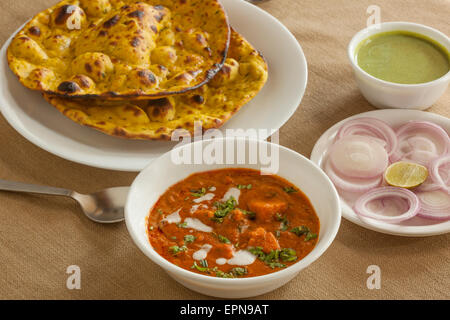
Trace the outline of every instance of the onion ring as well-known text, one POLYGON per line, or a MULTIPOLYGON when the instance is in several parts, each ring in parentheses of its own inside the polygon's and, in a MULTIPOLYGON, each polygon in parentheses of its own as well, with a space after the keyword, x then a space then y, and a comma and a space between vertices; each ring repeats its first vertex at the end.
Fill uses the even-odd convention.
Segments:
POLYGON ((392 216, 394 214, 398 215, 398 212, 403 212, 407 211, 409 207, 408 203, 405 199, 398 197, 387 197, 379 200, 370 201, 367 205, 370 210, 375 213, 379 214, 388 215, 392 216))
POLYGON ((399 141, 399 146, 398 150, 406 153, 407 152, 411 150, 404 150, 406 144, 406 148, 413 150, 417 150, 430 152, 436 154, 437 156, 438 152, 438 151, 434 142, 427 138, 422 136, 413 136, 411 137, 400 142, 399 141))
POLYGON ((417 215, 420 209, 420 204, 419 199, 416 194, 409 190, 403 188, 391 187, 380 187, 375 189, 374 189, 367 192, 357 199, 354 206, 354 211, 359 215, 364 217, 386 222, 393 223, 397 223, 402 221, 407 220, 417 215), (381 215, 371 211, 367 207, 368 203, 374 200, 382 199, 388 197, 392 197, 394 196, 399 197, 408 201, 409 205, 408 210, 401 214, 397 216, 387 216, 381 215))
POLYGON ((324 168, 325 172, 337 188, 345 191, 358 193, 365 192, 377 187, 381 184, 383 180, 382 176, 374 178, 368 179, 349 178, 345 177, 345 178, 341 177, 335 172, 330 163, 330 161, 326 161, 324 168))
POLYGON ((442 189, 447 191, 447 193, 450 193, 450 187, 448 186, 448 182, 450 174, 450 154, 447 154, 443 156, 438 158, 437 158, 430 163, 429 167, 429 171, 430 177, 433 182, 434 183, 441 187, 442 189), (441 168, 446 171, 445 173, 446 177, 443 177, 440 172, 441 168))
POLYGON ((403 156, 400 160, 406 161, 405 160, 412 162, 417 163, 421 165, 428 166, 431 161, 438 157, 437 153, 433 153, 429 151, 421 150, 413 150, 409 152, 403 155, 403 156))
POLYGON ((436 220, 446 220, 450 219, 450 196, 447 192, 440 190, 425 192, 416 193, 421 203, 421 208, 418 215, 425 218, 436 220))
POLYGON ((382 140, 386 142, 386 150, 390 158, 397 149, 398 142, 397 137, 394 130, 385 122, 376 118, 364 117, 350 120, 344 123, 339 130, 337 134, 337 138, 341 139, 346 136, 353 135, 358 135, 369 136, 377 138, 382 140))
MULTIPOLYGON (((409 141, 411 138, 417 142, 418 135, 418 131, 426 130, 430 136, 439 140, 442 144, 442 150, 438 152, 435 143, 435 149, 438 156, 447 154, 449 149, 450 141, 448 134, 442 127, 431 122, 425 121, 410 121, 400 126, 396 131, 398 141, 398 145, 400 146, 404 145, 404 140, 409 141), (412 131, 414 136, 412 137, 408 134, 412 131)), ((390 159, 394 163, 403 157, 402 148, 399 147, 390 159)), ((422 146, 425 140, 433 141, 427 138, 424 138, 421 140, 422 146)), ((431 150, 424 150, 427 151, 433 151, 431 150)), ((405 151, 409 152, 410 150, 405 151)))
POLYGON ((345 177, 358 178, 364 179, 378 176, 384 172, 389 163, 388 154, 383 146, 378 141, 379 139, 367 136, 351 135, 336 141, 330 150, 329 157, 330 162, 335 170, 345 177))

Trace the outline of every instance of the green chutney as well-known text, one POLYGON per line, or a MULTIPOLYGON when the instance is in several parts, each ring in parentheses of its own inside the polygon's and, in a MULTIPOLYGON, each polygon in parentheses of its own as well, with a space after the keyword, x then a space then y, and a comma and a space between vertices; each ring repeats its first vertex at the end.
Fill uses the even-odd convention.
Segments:
POLYGON ((450 56, 448 51, 441 45, 435 41, 423 35, 406 31, 393 31, 376 34, 362 41, 358 46, 356 50, 356 56, 358 65, 366 72, 375 77, 386 81, 403 84, 414 84, 430 82, 439 78, 446 74, 450 69, 450 56))

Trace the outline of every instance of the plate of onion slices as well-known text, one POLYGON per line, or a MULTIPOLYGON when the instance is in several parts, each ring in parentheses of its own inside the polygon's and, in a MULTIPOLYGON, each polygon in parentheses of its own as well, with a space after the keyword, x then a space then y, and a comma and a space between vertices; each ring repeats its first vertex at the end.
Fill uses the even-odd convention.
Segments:
POLYGON ((343 217, 363 227, 387 234, 416 237, 450 233, 450 119, 433 113, 413 110, 386 109, 362 113, 341 121, 330 128, 319 138, 311 154, 311 160, 323 169, 338 190, 342 203, 343 217))

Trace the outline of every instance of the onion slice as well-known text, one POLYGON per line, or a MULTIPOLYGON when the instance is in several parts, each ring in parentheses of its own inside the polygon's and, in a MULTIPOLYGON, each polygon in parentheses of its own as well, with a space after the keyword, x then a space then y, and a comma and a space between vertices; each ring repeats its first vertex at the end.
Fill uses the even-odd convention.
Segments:
POLYGON ((339 176, 334 170, 331 165, 329 159, 324 166, 324 170, 327 175, 337 188, 346 191, 350 192, 359 193, 365 192, 377 187, 382 183, 383 178, 382 176, 368 179, 363 179, 343 177, 339 176))
POLYGON ((437 153, 433 153, 429 151, 421 150, 413 150, 409 152, 405 154, 404 154, 401 160, 407 160, 411 162, 417 163, 421 165, 428 166, 429 163, 433 160, 438 157, 437 153))
POLYGON ((416 193, 421 203, 421 208, 418 214, 419 216, 435 220, 446 220, 450 219, 450 196, 447 192, 440 190, 435 191, 423 192, 416 193))
POLYGON ((330 150, 329 159, 334 169, 344 176, 354 178, 372 178, 381 175, 389 164, 388 154, 384 148, 379 142, 379 139, 371 137, 355 135, 351 135, 342 138, 334 143, 330 150))
POLYGON ((403 151, 405 147, 412 150, 416 150, 425 151, 433 153, 437 155, 438 151, 434 142, 426 137, 420 136, 413 136, 404 140, 399 143, 399 151, 403 151))
POLYGON ((368 209, 373 212, 379 214, 392 216, 394 215, 398 215, 408 210, 409 208, 408 202, 404 199, 399 197, 387 197, 379 200, 375 200, 368 203, 368 209))
POLYGON ((391 187, 378 187, 380 188, 373 189, 362 195, 355 203, 354 210, 358 215, 377 220, 392 223, 397 223, 411 218, 418 214, 420 207, 419 197, 411 191, 403 188, 391 187), (372 211, 368 208, 368 204, 372 201, 376 200, 380 200, 384 198, 390 198, 392 197, 398 197, 407 200, 409 205, 407 210, 402 214, 395 216, 385 216, 372 211))
MULTIPOLYGON (((426 181, 418 187, 414 189, 416 190, 414 191, 421 192, 425 192, 439 190, 443 188, 441 184, 435 183, 431 175, 429 175, 426 181)), ((450 163, 448 163, 439 166, 438 171, 439 175, 445 183, 445 184, 448 188, 450 185, 450 163)), ((430 173, 431 171, 430 166, 428 164, 428 169, 430 173)))
POLYGON ((436 152, 438 156, 447 154, 450 144, 450 140, 447 132, 440 126, 431 122, 425 121, 409 121, 398 128, 396 131, 399 147, 394 154, 390 158, 392 162, 395 162, 402 158, 405 152, 402 147, 404 147, 406 142, 411 146, 411 150, 406 150, 406 153, 412 150, 421 150, 433 152, 436 152), (442 146, 440 152, 437 151, 436 142, 440 142, 442 146), (425 132, 426 134, 425 138, 420 135, 425 132), (434 147, 429 146, 430 142, 434 144, 434 147))
POLYGON ((425 192, 439 190, 441 189, 441 186, 432 182, 430 177, 428 177, 426 181, 416 188, 415 187, 414 191, 423 192, 425 192))
POLYGON ((396 134, 394 130, 385 122, 376 118, 363 117, 350 120, 344 123, 339 130, 337 134, 337 138, 341 139, 346 136, 355 135, 369 136, 377 138, 382 140, 386 142, 386 150, 388 153, 389 157, 396 151, 398 142, 396 134))
POLYGON ((443 156, 438 158, 437 158, 430 163, 429 167, 430 177, 432 181, 443 189, 450 193, 450 187, 447 185, 450 174, 450 153, 443 156), (444 177, 441 173, 441 169, 445 170, 444 177))

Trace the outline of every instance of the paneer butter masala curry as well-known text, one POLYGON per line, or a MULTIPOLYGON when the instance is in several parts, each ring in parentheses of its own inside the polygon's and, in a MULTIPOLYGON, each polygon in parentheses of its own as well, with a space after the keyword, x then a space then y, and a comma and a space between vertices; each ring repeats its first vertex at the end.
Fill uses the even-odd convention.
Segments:
POLYGON ((196 273, 212 276, 229 278, 261 276, 287 267, 305 257, 317 243, 320 226, 319 220, 308 198, 297 188, 283 178, 273 175, 262 175, 256 170, 235 168, 196 173, 169 188, 160 198, 152 209, 148 219, 148 234, 151 245, 162 257, 178 266, 196 273))

